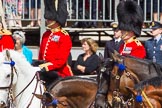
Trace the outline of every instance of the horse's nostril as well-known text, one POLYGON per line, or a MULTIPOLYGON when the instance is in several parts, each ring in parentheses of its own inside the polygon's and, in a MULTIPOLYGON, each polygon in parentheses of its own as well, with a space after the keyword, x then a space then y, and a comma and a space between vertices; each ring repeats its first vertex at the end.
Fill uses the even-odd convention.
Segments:
POLYGON ((4 101, 0 101, 1 106, 2 105, 6 103, 4 101))
POLYGON ((5 102, 1 101, 0 102, 0 108, 10 108, 6 106, 5 102))

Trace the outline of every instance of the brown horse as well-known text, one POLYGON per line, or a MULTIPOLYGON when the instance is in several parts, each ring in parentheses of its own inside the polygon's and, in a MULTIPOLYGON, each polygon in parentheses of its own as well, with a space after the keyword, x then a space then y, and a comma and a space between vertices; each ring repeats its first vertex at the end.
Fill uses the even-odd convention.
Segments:
MULTIPOLYGON (((132 87, 140 81, 152 78, 156 76, 161 76, 162 72, 161 71, 161 67, 157 64, 154 63, 147 60, 140 59, 129 56, 122 56, 115 52, 116 53, 112 54, 112 58, 108 58, 103 61, 108 63, 104 63, 102 64, 106 64, 103 68, 106 68, 104 72, 100 72, 98 72, 98 76, 101 76, 102 83, 103 82, 107 82, 107 80, 109 80, 109 84, 103 83, 102 86, 99 86, 98 91, 96 97, 96 105, 94 106, 99 106, 102 108, 104 108, 103 105, 105 103, 107 95, 102 95, 104 94, 99 92, 103 91, 107 91, 111 92, 108 94, 112 94, 115 89, 115 94, 117 90, 117 93, 118 95, 122 93, 122 97, 124 95, 126 95, 126 98, 122 99, 123 98, 117 98, 117 100, 121 100, 119 102, 126 104, 128 103, 122 102, 127 100, 125 99, 129 99, 128 97, 130 96, 125 88, 126 86, 131 87, 132 87), (102 77, 102 76, 103 73, 105 74, 109 74, 109 77, 102 77), (106 71, 107 68, 108 67, 109 67, 109 71, 106 71), (110 74, 111 69, 112 69, 112 73, 110 74), (107 64, 107 67, 106 66, 107 64), (100 101, 101 100, 103 101, 100 101), (124 101, 121 101, 122 100, 124 101)), ((112 107, 114 107, 113 104, 112 107)), ((115 105, 117 105, 116 103, 115 105)))
MULTIPOLYGON (((124 106, 122 105, 124 101, 123 99, 119 97, 118 91, 121 90, 125 91, 124 92, 124 94, 126 90, 120 88, 122 83, 128 81, 133 80, 123 75, 122 74, 122 78, 119 72, 119 66, 115 65, 113 59, 109 58, 104 59, 102 55, 100 55, 100 60, 101 62, 99 70, 97 71, 98 77, 97 76, 98 87, 98 91, 96 96, 95 107, 98 108, 105 108, 109 106, 110 107, 123 108, 124 106)), ((134 85, 134 83, 130 85, 126 84, 128 86, 133 87, 134 85)), ((122 72, 123 74, 126 69, 125 69, 122 72)))
POLYGON ((49 108, 84 108, 92 108, 94 103, 95 97, 97 90, 97 84, 96 80, 88 78, 72 77, 67 77, 63 79, 61 79, 56 81, 52 84, 51 85, 47 91, 49 91, 49 93, 47 92, 44 93, 43 96, 36 96, 39 97, 41 100, 42 98, 42 103, 49 108))
POLYGON ((143 81, 136 85, 135 85, 134 89, 132 89, 128 87, 127 86, 128 91, 134 95, 134 100, 136 100, 134 104, 134 107, 131 108, 161 108, 162 106, 162 76, 157 76, 159 77, 156 77, 143 81))
POLYGON ((129 56, 122 56, 116 52, 113 55, 112 53, 112 58, 114 61, 116 65, 117 63, 118 67, 121 63, 122 64, 127 68, 133 72, 138 76, 138 78, 140 81, 152 78, 157 76, 161 76, 162 74, 162 67, 159 67, 161 66, 151 61, 144 59, 137 58, 127 55, 129 56), (143 77, 144 76, 146 77, 143 77))
POLYGON ((141 81, 152 78, 156 76, 161 76, 161 74, 162 74, 160 65, 157 64, 147 60, 140 59, 130 56, 122 56, 116 53, 114 54, 112 54, 113 60, 115 61, 113 71, 112 69, 111 85, 110 90, 118 89, 118 90, 122 95, 125 101, 130 98, 130 95, 125 87, 135 87, 133 86, 141 81), (114 86, 115 84, 115 88, 114 86))

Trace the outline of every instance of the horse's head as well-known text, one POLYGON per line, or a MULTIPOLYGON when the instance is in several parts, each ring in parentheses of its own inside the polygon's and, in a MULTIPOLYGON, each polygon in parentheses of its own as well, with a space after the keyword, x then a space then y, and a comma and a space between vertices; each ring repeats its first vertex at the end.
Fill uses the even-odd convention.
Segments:
POLYGON ((97 76, 98 88, 96 96, 95 105, 96 108, 105 108, 107 104, 106 101, 107 103, 107 95, 109 87, 110 81, 110 74, 113 67, 113 59, 109 58, 107 58, 105 59, 102 54, 99 54, 100 64, 100 65, 97 72, 97 76))
MULTIPOLYGON (((26 101, 29 101, 32 97, 33 96, 32 93, 36 91, 37 91, 37 93, 44 90, 42 86, 36 76, 36 72, 40 70, 40 68, 36 67, 34 67, 28 62, 23 54, 19 52, 12 50, 5 50, 1 52, 0 53, 0 101, 1 106, 6 106, 10 105, 18 107, 26 106, 30 103, 26 101), (25 104, 22 102, 26 102, 25 104), (40 86, 40 87, 37 86, 41 85, 40 86)), ((32 100, 33 102, 29 105, 34 108, 38 106, 40 106, 40 100, 33 98, 32 100)))
POLYGON ((133 97, 132 97, 134 101, 133 102, 135 103, 133 103, 135 107, 136 108, 141 108, 139 107, 144 106, 148 108, 161 108, 161 104, 162 102, 161 98, 162 92, 161 94, 162 88, 162 76, 157 76, 159 77, 156 77, 142 81, 134 86, 134 88, 126 87, 127 90, 131 93, 133 97))
MULTIPOLYGON (((9 55, 5 56, 4 55, 3 53, 0 53, 0 108, 3 108, 8 107, 12 99, 13 92, 12 91, 12 90, 13 83, 14 85, 17 79, 17 77, 15 77, 14 61, 12 61, 9 55)), ((7 51, 6 53, 8 53, 7 51)))
POLYGON ((135 106, 132 108, 144 108, 142 107, 151 108, 161 108, 161 106, 160 102, 157 97, 158 97, 158 92, 157 94, 155 93, 153 95, 151 91, 155 92, 156 92, 156 90, 151 90, 152 88, 152 86, 148 85, 147 86, 147 91, 143 89, 145 89, 145 88, 138 90, 140 89, 129 88, 131 87, 126 87, 127 90, 131 93, 132 93, 132 98, 128 99, 130 100, 129 104, 135 106))

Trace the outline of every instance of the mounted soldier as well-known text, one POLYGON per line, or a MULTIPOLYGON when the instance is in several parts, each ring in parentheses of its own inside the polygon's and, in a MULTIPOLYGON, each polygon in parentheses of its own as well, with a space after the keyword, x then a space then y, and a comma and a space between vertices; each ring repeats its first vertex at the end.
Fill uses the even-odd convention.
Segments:
POLYGON ((117 7, 118 24, 119 22, 118 28, 120 29, 122 33, 122 37, 121 37, 124 41, 125 43, 122 45, 121 46, 119 51, 121 55, 130 55, 138 58, 142 58, 142 59, 146 57, 146 53, 145 49, 143 45, 137 38, 138 37, 141 35, 141 31, 142 27, 144 21, 143 12, 142 8, 137 4, 137 2, 130 0, 122 0, 117 7))
POLYGON ((65 26, 65 25, 68 13, 67 12, 67 5, 66 0, 44 0, 45 8, 45 12, 44 16, 46 20, 47 26, 49 29, 43 34, 41 43, 40 47, 39 56, 39 60, 43 60, 41 61, 45 62, 38 66, 41 68, 40 74, 43 81, 44 80, 46 82, 45 85, 48 86, 55 80, 61 77, 64 78, 62 77, 72 76, 73 74, 70 67, 67 62, 70 52, 72 45, 71 39, 69 35, 66 31, 61 28, 65 26))

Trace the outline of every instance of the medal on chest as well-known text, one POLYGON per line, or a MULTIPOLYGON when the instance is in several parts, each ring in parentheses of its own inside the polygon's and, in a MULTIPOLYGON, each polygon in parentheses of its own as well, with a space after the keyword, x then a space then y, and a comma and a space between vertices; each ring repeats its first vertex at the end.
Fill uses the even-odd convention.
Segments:
POLYGON ((52 37, 51 41, 58 42, 59 42, 60 36, 56 35, 52 36, 52 37))
POLYGON ((123 53, 126 54, 130 54, 132 50, 132 47, 126 47, 123 49, 123 53))

